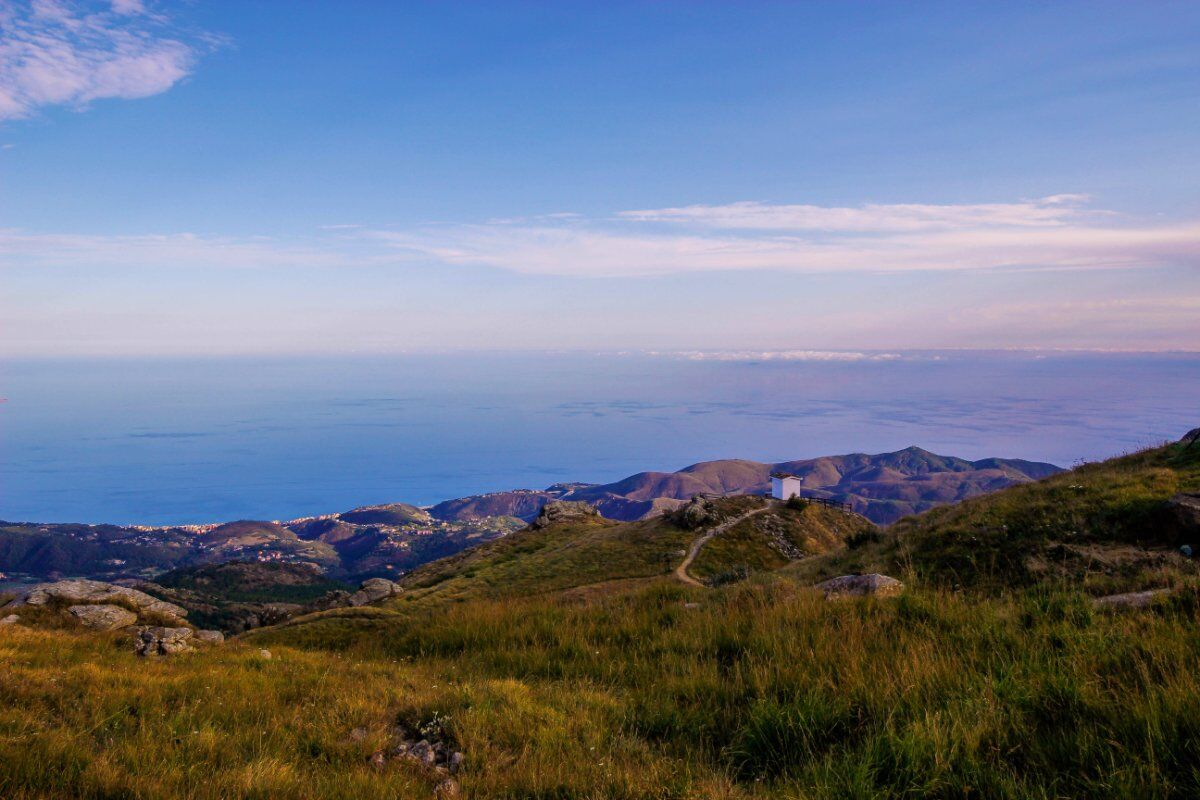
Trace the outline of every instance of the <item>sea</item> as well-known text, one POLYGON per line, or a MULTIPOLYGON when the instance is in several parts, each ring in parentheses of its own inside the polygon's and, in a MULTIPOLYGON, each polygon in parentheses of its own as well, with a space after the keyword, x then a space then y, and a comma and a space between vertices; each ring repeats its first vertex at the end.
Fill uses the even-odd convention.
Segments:
POLYGON ((1200 424, 1200 354, 936 351, 788 352, 436 353, 377 356, 157 359, 9 359, 0 366, 0 520, 163 525, 249 519, 287 519, 400 500, 421 505, 476 493, 573 481, 610 482, 641 470, 676 470, 704 459, 741 458, 770 462, 853 452, 883 453, 912 445, 973 460, 991 456, 1032 459, 1070 466, 1174 439, 1200 424))

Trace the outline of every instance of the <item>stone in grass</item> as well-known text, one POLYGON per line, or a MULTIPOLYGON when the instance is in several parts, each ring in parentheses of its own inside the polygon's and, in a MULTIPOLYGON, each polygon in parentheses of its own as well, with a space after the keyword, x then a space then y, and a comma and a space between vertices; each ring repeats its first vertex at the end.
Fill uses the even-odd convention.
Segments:
POLYGON ((816 588, 823 591, 826 599, 872 596, 877 597, 891 597, 903 593, 904 586, 901 581, 878 573, 861 575, 847 575, 834 578, 817 585, 816 588))
POLYGON ((17 614, 11 614, 0 620, 0 626, 7 626, 19 624, 20 618, 17 614))
POLYGON ((115 605, 101 604, 72 605, 67 610, 85 626, 97 630, 115 630, 127 627, 137 622, 137 615, 129 610, 115 605))
POLYGON ((138 628, 135 652, 139 655, 145 657, 165 655, 174 655, 192 650, 190 642, 194 632, 191 628, 181 627, 172 628, 156 626, 138 628))
POLYGON ((1168 588, 1149 590, 1111 595, 1093 599, 1093 603, 1096 607, 1105 608, 1136 609, 1145 609, 1150 607, 1156 598, 1168 595, 1172 591, 1168 588))
POLYGON ((224 641, 224 634, 216 630, 197 630, 194 635, 194 640, 207 644, 222 644, 224 641))
POLYGON ((394 582, 384 578, 371 578, 362 583, 359 590, 349 596, 348 601, 351 605, 356 607, 380 602, 401 593, 401 588, 394 582))

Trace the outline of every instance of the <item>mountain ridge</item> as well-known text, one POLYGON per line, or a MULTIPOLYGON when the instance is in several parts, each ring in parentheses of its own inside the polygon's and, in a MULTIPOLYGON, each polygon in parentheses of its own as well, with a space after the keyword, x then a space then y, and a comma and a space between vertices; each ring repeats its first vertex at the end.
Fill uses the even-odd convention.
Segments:
POLYGON ((856 453, 772 463, 732 459, 697 462, 674 472, 642 471, 608 484, 558 483, 543 489, 521 489, 455 498, 424 508, 400 502, 363 506, 342 512, 282 521, 240 520, 217 524, 161 527, 0 522, 0 571, 38 576, 77 575, 106 579, 121 577, 149 578, 164 570, 239 559, 311 564, 338 578, 399 575, 429 562, 518 530, 552 500, 587 501, 605 517, 623 522, 649 519, 675 510, 696 495, 748 495, 768 492, 771 472, 781 470, 799 475, 806 494, 848 502, 854 510, 877 524, 889 524, 905 516, 1060 472, 1055 465, 1016 459, 987 458, 976 461, 938 455, 915 446, 890 453, 856 453))
POLYGON ((1064 470, 1050 463, 990 457, 974 461, 932 453, 915 445, 898 451, 878 454, 855 453, 770 463, 743 459, 724 459, 694 463, 674 472, 643 471, 607 484, 576 485, 570 489, 554 487, 488 493, 444 501, 428 508, 431 515, 444 520, 468 520, 482 508, 530 520, 549 500, 581 500, 595 504, 606 517, 627 521, 641 519, 677 506, 697 494, 751 494, 769 491, 771 473, 781 471, 796 474, 809 494, 851 503, 852 508, 878 524, 890 524, 905 516, 925 511, 935 506, 1056 474, 1064 470))

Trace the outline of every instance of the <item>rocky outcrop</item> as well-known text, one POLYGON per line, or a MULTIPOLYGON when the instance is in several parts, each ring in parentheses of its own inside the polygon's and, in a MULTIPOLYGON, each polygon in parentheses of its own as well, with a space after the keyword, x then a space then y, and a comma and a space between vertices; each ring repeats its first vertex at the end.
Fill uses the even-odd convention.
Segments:
POLYGON ((835 599, 847 597, 861 597, 865 596, 886 597, 896 596, 903 592, 904 586, 901 581, 878 573, 840 576, 818 584, 815 588, 823 591, 826 599, 835 599))
POLYGON ((350 604, 351 593, 343 590, 332 590, 309 604, 308 611, 319 611, 345 607, 350 604))
POLYGON ((193 636, 194 640, 206 644, 222 644, 225 639, 223 632, 215 630, 196 630, 193 636))
POLYGON ((359 590, 350 595, 348 599, 349 604, 356 607, 380 602, 401 593, 402 589, 395 582, 382 578, 371 578, 362 583, 359 590))
POLYGON ((710 499, 697 495, 681 507, 669 513, 668 517, 672 523, 687 530, 695 530, 719 522, 719 516, 715 503, 710 499))
POLYGON ((183 627, 169 627, 153 626, 138 628, 135 649, 136 654, 144 657, 173 655, 194 650, 190 641, 195 633, 191 628, 183 627))
POLYGON ((1168 501, 1171 514, 1175 522, 1184 534, 1192 534, 1200 537, 1200 494, 1191 494, 1185 493, 1175 495, 1168 501))
MULTIPOLYGON (((384 769, 391 760, 412 764, 424 770, 439 781, 435 789, 435 797, 450 800, 461 796, 460 786, 452 776, 459 772, 463 765, 465 754, 454 749, 446 740, 446 732, 440 719, 436 717, 413 733, 400 725, 393 729, 390 743, 385 748, 373 752, 368 758, 368 763, 378 769, 384 769)), ((350 736, 355 741, 365 738, 366 729, 356 729, 350 736)))
POLYGON ((1180 443, 1184 445, 1188 448, 1195 447, 1200 447, 1200 428, 1195 428, 1188 432, 1181 438, 1180 443))
POLYGON ((600 512, 590 503, 579 501, 552 501, 543 506, 538 515, 530 525, 532 529, 541 529, 555 524, 592 518, 600 518, 600 512))
POLYGON ((1168 587, 1158 589, 1112 595, 1096 598, 1092 602, 1096 607, 1105 608, 1134 609, 1142 609, 1149 608, 1157 598, 1168 596, 1171 591, 1168 587))
POLYGON ((105 604, 72 605, 67 610, 86 627, 98 630, 115 630, 131 626, 137 622, 137 614, 119 606, 105 604))
POLYGON ((112 605, 115 601, 121 605, 136 609, 138 613, 152 613, 164 615, 181 621, 188 614, 184 608, 155 598, 139 590, 100 581, 84 579, 73 579, 35 585, 24 598, 23 602, 30 605, 44 605, 55 601, 73 605, 112 605))

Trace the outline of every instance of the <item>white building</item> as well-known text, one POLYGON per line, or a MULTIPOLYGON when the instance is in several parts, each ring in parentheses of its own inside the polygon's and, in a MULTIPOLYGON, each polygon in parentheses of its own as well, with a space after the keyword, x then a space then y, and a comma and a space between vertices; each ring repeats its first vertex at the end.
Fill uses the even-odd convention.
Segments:
POLYGON ((801 480, 797 476, 781 473, 774 473, 772 476, 772 496, 777 499, 786 500, 800 495, 801 485, 801 480))

